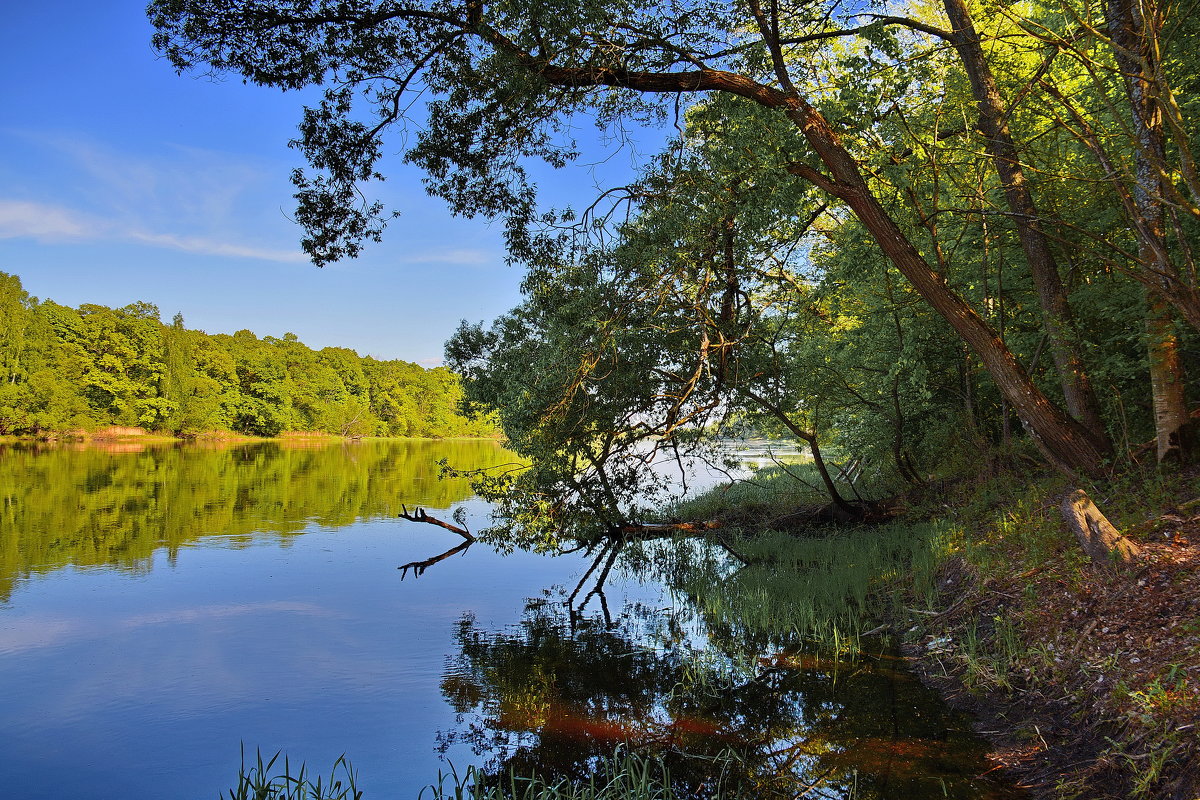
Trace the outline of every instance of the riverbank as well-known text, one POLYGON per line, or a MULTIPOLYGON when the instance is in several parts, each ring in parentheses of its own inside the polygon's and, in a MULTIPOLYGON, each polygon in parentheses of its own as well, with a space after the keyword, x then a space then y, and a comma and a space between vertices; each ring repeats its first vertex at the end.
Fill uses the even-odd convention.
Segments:
POLYGON ((1142 548, 1142 556, 1129 569, 1091 562, 1081 551, 1059 514, 1058 501, 1067 488, 1054 477, 1032 482, 1009 473, 942 487, 909 513, 940 517, 956 528, 957 546, 940 570, 935 605, 900 622, 903 645, 924 678, 957 707, 976 714, 979 731, 995 745, 994 760, 1037 798, 1153 798, 1193 800, 1200 796, 1200 750, 1196 747, 1200 700, 1200 471, 1193 469, 1174 474, 1142 473, 1093 493, 1112 521, 1142 548))
POLYGON ((81 429, 36 436, 24 436, 6 435, 0 436, 0 444, 41 443, 105 444, 138 442, 148 444, 195 442, 227 443, 234 444, 260 442, 288 443, 293 442, 376 441, 504 441, 502 435, 429 437, 425 436, 344 436, 321 431, 285 431, 274 437, 255 436, 220 430, 205 431, 180 435, 134 427, 122 427, 112 426, 91 431, 81 429))
MULTIPOLYGON (((721 520, 741 555, 762 542, 777 571, 788 573, 797 593, 812 592, 812 584, 846 582, 845 588, 823 591, 845 602, 864 591, 837 574, 866 564, 864 547, 891 548, 909 561, 901 567, 879 559, 870 579, 875 602, 862 605, 856 622, 843 615, 835 621, 843 634, 890 632, 922 680, 939 691, 951 706, 974 715, 977 730, 991 743, 993 768, 1004 771, 1035 800, 1200 799, 1200 749, 1195 745, 1200 717, 1200 468, 1176 472, 1148 470, 1087 490, 1111 521, 1141 547, 1141 557, 1128 568, 1090 561, 1060 515, 1060 501, 1070 488, 1057 475, 1032 473, 1027 466, 928 484, 882 504, 890 517, 885 525, 853 526, 813 523, 820 515, 796 511, 817 502, 812 491, 778 473, 717 490, 674 511, 721 520), (777 541, 778 529, 807 549, 824 542, 841 549, 824 563, 790 559, 777 541), (921 546, 909 548, 901 541, 906 535, 921 546)), ((765 613, 782 617, 795 612, 774 604, 765 613)))

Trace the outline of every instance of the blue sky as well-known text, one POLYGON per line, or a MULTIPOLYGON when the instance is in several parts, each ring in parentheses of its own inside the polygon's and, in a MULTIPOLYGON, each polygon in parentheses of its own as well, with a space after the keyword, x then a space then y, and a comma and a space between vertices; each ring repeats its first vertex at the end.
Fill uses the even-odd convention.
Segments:
MULTIPOLYGON (((300 229, 290 221, 292 188, 287 175, 301 160, 285 143, 293 137, 304 97, 246 85, 231 77, 219 82, 177 74, 152 51, 143 0, 48 0, 44 3, 4 3, 0 20, 0 271, 17 274, 30 294, 72 306, 89 302, 118 307, 139 300, 157 304, 165 321, 180 311, 188 326, 216 333, 248 328, 261 336, 294 332, 310 347, 343 346, 381 358, 400 358, 428 365, 440 363, 443 342, 461 320, 491 319, 519 302, 520 270, 505 266, 499 224, 452 218, 441 202, 425 195, 418 171, 390 159, 379 197, 403 215, 389 225, 385 241, 356 259, 317 269, 299 252, 300 229)), ((587 204, 597 179, 591 168, 575 167, 546 178, 558 203, 587 204)), ((609 175, 628 176, 630 156, 622 154, 604 167, 609 175)))

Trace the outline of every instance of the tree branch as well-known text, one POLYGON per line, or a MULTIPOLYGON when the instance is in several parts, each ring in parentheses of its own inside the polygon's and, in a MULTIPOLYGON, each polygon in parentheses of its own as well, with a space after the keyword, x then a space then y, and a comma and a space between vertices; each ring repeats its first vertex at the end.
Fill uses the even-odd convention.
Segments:
POLYGON ((466 529, 431 516, 426 513, 421 507, 415 507, 413 512, 409 513, 406 506, 402 505, 402 513, 397 516, 410 521, 435 525, 446 529, 463 537, 468 543, 476 541, 476 538, 466 529))

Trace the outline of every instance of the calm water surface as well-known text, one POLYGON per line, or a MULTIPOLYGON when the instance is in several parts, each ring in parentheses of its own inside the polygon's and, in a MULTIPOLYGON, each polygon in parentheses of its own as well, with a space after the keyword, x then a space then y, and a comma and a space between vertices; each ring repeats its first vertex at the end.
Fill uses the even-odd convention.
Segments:
POLYGON ((213 798, 235 782, 240 749, 284 752, 323 771, 344 752, 357 769, 367 798, 412 798, 452 762, 586 775, 592 754, 609 752, 619 742, 684 749, 706 757, 675 764, 682 781, 702 782, 698 767, 738 755, 739 780, 766 790, 784 780, 819 781, 814 797, 1008 797, 1006 790, 975 777, 988 769, 964 726, 886 657, 859 653, 832 660, 704 618, 685 600, 628 574, 613 578, 579 615, 561 602, 588 568, 585 556, 501 555, 479 544, 402 581, 398 566, 431 558, 461 543, 452 533, 396 519, 402 502, 446 516, 463 507, 473 530, 487 523, 487 509, 461 481, 437 479, 439 458, 466 469, 506 463, 514 457, 488 442, 361 442, 307 447, 262 444, 234 447, 0 448, 0 786, 18 798, 213 798))

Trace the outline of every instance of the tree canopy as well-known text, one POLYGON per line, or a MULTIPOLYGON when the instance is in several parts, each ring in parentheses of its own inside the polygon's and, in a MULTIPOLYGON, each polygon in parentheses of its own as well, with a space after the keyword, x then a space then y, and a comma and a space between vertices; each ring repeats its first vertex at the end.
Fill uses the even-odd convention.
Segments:
POLYGON ((160 321, 158 308, 141 302, 116 309, 88 303, 75 309, 28 296, 17 277, 0 272, 0 305, 6 323, 0 328, 0 435, 41 435, 110 426, 133 426, 180 435, 226 430, 254 436, 275 436, 286 431, 318 431, 341 435, 375 435, 429 437, 492 435, 495 427, 486 417, 471 422, 459 413, 463 390, 458 377, 442 366, 428 370, 409 362, 362 357, 346 348, 310 349, 293 334, 260 338, 249 330, 213 335, 187 328, 178 314, 169 326, 160 321))
POLYGON ((1017 423, 1044 459, 1070 475, 1100 476, 1153 436, 1159 459, 1187 459, 1193 447, 1187 392, 1200 306, 1193 246, 1200 205, 1194 158, 1195 19, 1172 5, 1041 0, 1004 6, 951 0, 936 5, 726 2, 394 2, 390 0, 157 0, 150 5, 157 46, 180 69, 211 69, 283 89, 322 85, 324 99, 304 112, 297 141, 311 168, 294 174, 305 248, 318 265, 356 254, 364 241, 381 236, 388 211, 366 197, 365 185, 385 177, 385 143, 415 129, 404 158, 426 169, 428 189, 461 214, 503 218, 512 259, 529 267, 526 303, 489 327, 465 325, 447 349, 452 362, 466 370, 470 398, 500 411, 508 435, 526 452, 542 458, 529 485, 586 498, 593 510, 619 505, 646 448, 670 448, 743 418, 808 441, 832 441, 910 483, 947 456, 969 460, 1018 438, 1017 423), (629 124, 672 123, 680 132, 663 153, 646 160, 638 182, 581 202, 583 213, 540 209, 528 166, 535 160, 563 166, 578 150, 571 131, 582 117, 617 135, 629 124))

